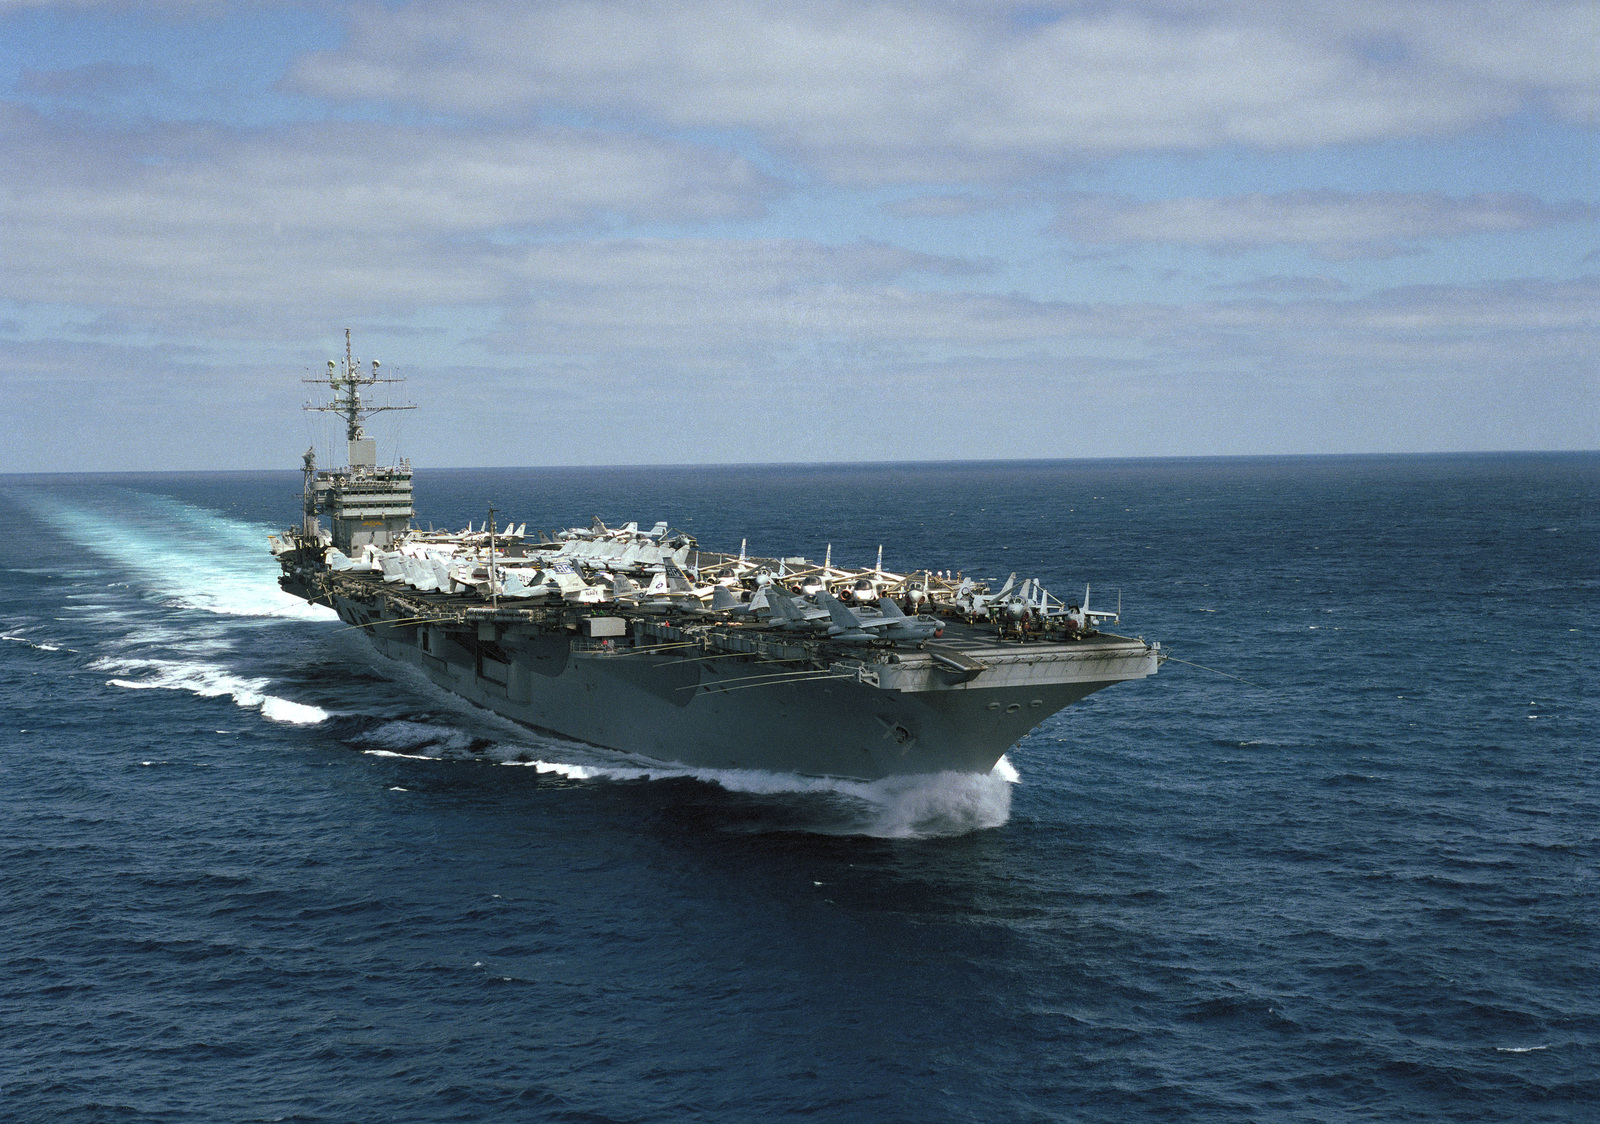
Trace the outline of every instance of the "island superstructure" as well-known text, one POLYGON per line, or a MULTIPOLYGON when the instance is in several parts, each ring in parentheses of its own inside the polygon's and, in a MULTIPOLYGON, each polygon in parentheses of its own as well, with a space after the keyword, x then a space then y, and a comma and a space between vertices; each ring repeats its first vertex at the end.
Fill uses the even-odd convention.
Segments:
POLYGON ((334 402, 315 406, 345 418, 349 465, 321 471, 307 452, 302 523, 271 539, 285 591, 332 609, 368 636, 381 654, 413 666, 448 691, 529 727, 639 757, 694 767, 744 769, 864 779, 948 771, 988 773, 1007 749, 1053 713, 1106 686, 1156 673, 1161 645, 1100 630, 1120 614, 1053 597, 1035 579, 995 587, 948 571, 889 572, 882 567, 852 568, 793 556, 776 558, 702 550, 695 539, 663 522, 610 526, 598 520, 549 535, 489 517, 456 533, 413 529, 411 466, 379 467, 363 421, 383 408, 362 400, 361 389, 381 380, 347 353, 317 382, 334 390, 334 402))

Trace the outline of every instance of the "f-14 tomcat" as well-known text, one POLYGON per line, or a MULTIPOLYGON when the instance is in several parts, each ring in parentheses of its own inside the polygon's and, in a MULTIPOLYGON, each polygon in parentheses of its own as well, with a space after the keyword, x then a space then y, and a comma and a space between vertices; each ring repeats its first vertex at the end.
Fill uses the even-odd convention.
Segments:
POLYGON ((610 528, 601 522, 533 540, 523 524, 450 533, 414 530, 410 466, 379 467, 363 422, 382 407, 362 403, 361 389, 381 380, 351 357, 347 331, 345 361, 328 365, 333 402, 309 408, 332 411, 346 420, 349 467, 322 471, 306 453, 302 523, 272 540, 285 591, 335 610, 345 623, 362 628, 382 655, 411 664, 444 689, 531 728, 666 763, 865 779, 946 771, 987 773, 1018 739, 1063 707, 1114 683, 1154 675, 1162 656, 1159 644, 1099 631, 1118 615, 1060 601, 1032 579, 990 595, 983 583, 926 570, 894 575, 877 566, 860 571, 824 564, 709 552, 663 522, 610 528))

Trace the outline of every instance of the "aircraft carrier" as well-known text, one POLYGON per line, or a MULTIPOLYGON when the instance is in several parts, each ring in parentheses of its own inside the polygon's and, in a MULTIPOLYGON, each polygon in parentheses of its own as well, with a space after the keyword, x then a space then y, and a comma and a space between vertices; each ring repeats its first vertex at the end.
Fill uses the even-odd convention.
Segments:
POLYGON ((286 592, 332 608, 390 658, 411 664, 444 689, 528 727, 666 763, 873 780, 891 775, 989 771, 1013 744, 1052 714, 1098 689, 1154 674, 1163 657, 1158 643, 1102 632, 1120 613, 1090 609, 1087 600, 1062 602, 1031 579, 995 587, 948 571, 888 572, 878 565, 854 569, 797 558, 711 552, 664 522, 609 527, 600 520, 549 535, 489 517, 456 533, 415 529, 411 466, 380 467, 363 423, 383 407, 362 400, 363 389, 385 380, 352 356, 347 331, 345 356, 314 382, 333 391, 333 401, 307 407, 335 413, 345 421, 349 466, 320 471, 306 452, 302 522, 271 540, 286 592))

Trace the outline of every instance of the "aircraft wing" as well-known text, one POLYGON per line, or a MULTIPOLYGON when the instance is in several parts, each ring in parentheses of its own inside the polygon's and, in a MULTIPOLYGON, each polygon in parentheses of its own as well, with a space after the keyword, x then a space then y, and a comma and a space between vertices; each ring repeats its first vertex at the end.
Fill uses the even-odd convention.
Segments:
POLYGON ((817 601, 825 607, 834 625, 842 629, 856 631, 885 626, 894 618, 880 617, 864 619, 847 606, 825 592, 817 593, 817 601))

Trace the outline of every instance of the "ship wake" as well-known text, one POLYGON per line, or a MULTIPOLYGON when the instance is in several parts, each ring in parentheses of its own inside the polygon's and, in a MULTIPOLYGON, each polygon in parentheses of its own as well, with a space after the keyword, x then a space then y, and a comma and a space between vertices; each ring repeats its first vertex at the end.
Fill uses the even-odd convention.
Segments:
MULTIPOLYGON (((329 620, 335 614, 277 590, 277 568, 263 547, 268 529, 158 495, 118 489, 105 504, 41 492, 19 496, 37 516, 99 568, 120 578, 81 605, 124 631, 119 650, 89 662, 117 689, 182 691, 202 698, 226 699, 275 723, 322 726, 333 736, 371 755, 458 762, 469 760, 528 770, 561 784, 644 785, 650 793, 667 795, 669 806, 705 811, 718 829, 907 839, 950 836, 1001 826, 1009 820, 1015 772, 1004 757, 991 773, 896 776, 871 782, 751 770, 680 766, 539 735, 446 694, 408 667, 392 665, 349 636, 335 641, 357 663, 375 662, 385 677, 419 690, 438 709, 415 719, 390 716, 339 714, 282 696, 278 668, 239 667, 235 630, 282 621, 329 620), (142 596, 143 607, 130 606, 109 595, 124 582, 142 596), (212 614, 209 626, 186 611, 212 614), (178 613, 149 615, 154 604, 178 613)), ((14 629, 5 639, 26 640, 14 629)))
POLYGON ((166 497, 131 491, 115 493, 120 504, 113 514, 51 494, 17 492, 32 513, 80 550, 126 575, 143 592, 166 603, 227 616, 280 618, 294 620, 334 620, 332 609, 311 605, 277 588, 278 567, 265 548, 270 528, 243 522, 166 497))
POLYGON ((812 777, 756 770, 694 768, 666 765, 642 767, 581 764, 542 760, 510 762, 579 781, 692 781, 720 789, 738 802, 727 825, 748 831, 798 830, 811 833, 909 839, 950 836, 1002 826, 1010 819, 1011 790, 1019 775, 1004 757, 989 774, 947 773, 896 776, 873 781, 812 777))
POLYGON ((477 714, 471 729, 414 719, 385 720, 351 735, 347 743, 372 756, 442 762, 473 762, 531 770, 543 777, 578 784, 645 784, 682 793, 684 805, 696 804, 719 829, 748 832, 796 831, 814 834, 901 839, 948 837, 1002 826, 1009 821, 1012 791, 1020 776, 1004 756, 989 774, 947 773, 895 776, 872 781, 807 776, 758 770, 697 768, 664 763, 555 738, 533 735, 496 716, 477 714))
POLYGON ((91 669, 122 673, 106 681, 109 685, 131 690, 158 689, 185 691, 203 698, 227 697, 240 707, 257 710, 270 721, 295 725, 310 725, 324 722, 330 715, 321 708, 266 693, 270 680, 263 677, 242 677, 223 666, 196 661, 143 658, 122 658, 106 657, 90 662, 91 669))

